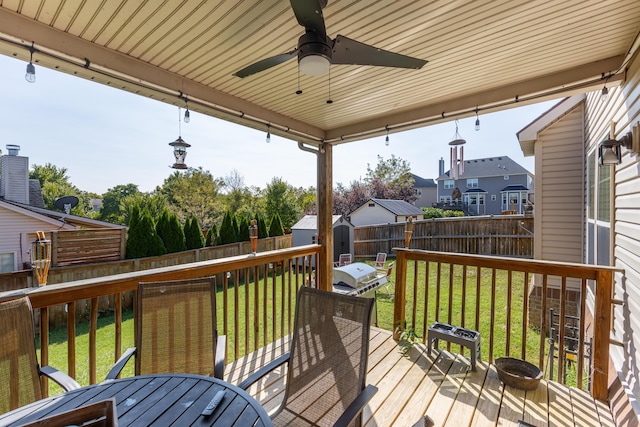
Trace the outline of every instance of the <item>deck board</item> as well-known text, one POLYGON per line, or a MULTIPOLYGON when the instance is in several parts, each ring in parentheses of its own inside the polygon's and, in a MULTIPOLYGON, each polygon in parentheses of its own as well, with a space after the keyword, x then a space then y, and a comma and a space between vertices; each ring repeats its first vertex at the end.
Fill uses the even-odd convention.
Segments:
MULTIPOLYGON (((553 382, 542 381, 535 391, 525 391, 503 386, 498 377, 494 366, 484 362, 478 362, 477 372, 470 370, 469 358, 444 350, 428 352, 425 344, 417 343, 406 356, 401 354, 399 345, 392 339, 391 332, 372 327, 370 341, 367 382, 378 387, 378 391, 363 413, 363 425, 368 427, 405 426, 423 426, 423 418, 426 414, 435 422, 435 426, 459 427, 476 426, 516 426, 519 419, 536 426, 615 426, 614 422, 607 404, 594 401, 588 393, 553 382)), ((228 365, 225 372, 225 379, 236 384, 265 364, 289 350, 289 340, 288 336, 228 365)), ((285 368, 281 368, 250 388, 249 392, 264 406, 268 413, 275 411, 282 401, 285 382, 285 368)))

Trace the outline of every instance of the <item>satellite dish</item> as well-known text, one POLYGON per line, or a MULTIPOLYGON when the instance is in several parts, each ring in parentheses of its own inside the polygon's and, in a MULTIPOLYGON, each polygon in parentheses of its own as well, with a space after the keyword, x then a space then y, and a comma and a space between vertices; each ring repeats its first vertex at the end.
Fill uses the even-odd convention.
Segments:
POLYGON ((55 199, 54 206, 60 210, 63 210, 65 213, 65 215, 59 219, 64 222, 65 218, 70 214, 71 209, 78 205, 79 199, 75 196, 65 196, 55 199))

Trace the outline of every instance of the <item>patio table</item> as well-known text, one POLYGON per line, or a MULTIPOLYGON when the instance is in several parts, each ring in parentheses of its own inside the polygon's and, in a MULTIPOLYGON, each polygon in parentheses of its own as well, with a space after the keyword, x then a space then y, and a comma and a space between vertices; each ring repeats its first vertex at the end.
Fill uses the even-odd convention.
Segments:
POLYGON ((113 397, 115 398, 119 426, 176 425, 191 425, 195 423, 205 426, 274 426, 263 407, 244 390, 216 378, 189 374, 158 374, 126 378, 92 385, 41 400, 0 415, 0 426, 16 426, 88 404, 113 397), (225 390, 224 398, 211 415, 207 416, 200 415, 219 390, 225 390))

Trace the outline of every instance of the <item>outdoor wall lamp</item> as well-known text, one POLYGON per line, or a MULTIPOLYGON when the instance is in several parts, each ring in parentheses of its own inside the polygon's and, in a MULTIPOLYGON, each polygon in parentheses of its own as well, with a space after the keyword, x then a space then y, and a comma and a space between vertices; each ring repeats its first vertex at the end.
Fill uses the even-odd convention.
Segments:
POLYGON ((43 231, 37 231, 37 238, 31 244, 30 257, 31 255, 31 264, 34 274, 39 286, 42 286, 46 284, 49 269, 51 261, 51 241, 45 238, 45 235, 43 231))
POLYGON ((632 132, 629 132, 617 140, 610 138, 606 139, 599 145, 598 149, 599 165, 616 165, 621 163, 622 148, 631 149, 633 138, 632 132))
POLYGON ((35 67, 32 62, 33 60, 33 54, 35 51, 34 44, 32 41, 32 45, 29 49, 30 53, 30 59, 29 64, 27 64, 25 77, 26 81, 30 83, 36 83, 35 67))

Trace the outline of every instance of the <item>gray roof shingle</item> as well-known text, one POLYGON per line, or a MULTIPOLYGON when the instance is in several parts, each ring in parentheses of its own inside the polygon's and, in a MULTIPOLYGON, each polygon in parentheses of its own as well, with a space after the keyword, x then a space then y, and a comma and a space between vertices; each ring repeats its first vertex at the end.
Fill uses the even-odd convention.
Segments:
POLYGON ((403 200, 374 199, 369 199, 396 215, 401 215, 405 216, 410 215, 421 215, 425 213, 422 210, 411 204, 403 200))
MULTIPOLYGON (((487 158, 466 160, 464 162, 464 173, 459 176, 459 179, 510 175, 523 174, 530 174, 530 172, 507 156, 496 156, 487 158)), ((449 171, 447 171, 437 179, 439 180, 449 179, 449 171)))

